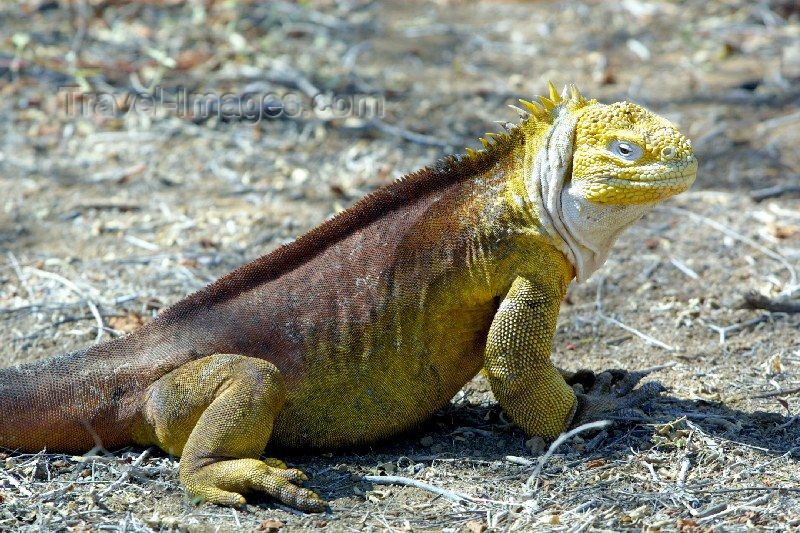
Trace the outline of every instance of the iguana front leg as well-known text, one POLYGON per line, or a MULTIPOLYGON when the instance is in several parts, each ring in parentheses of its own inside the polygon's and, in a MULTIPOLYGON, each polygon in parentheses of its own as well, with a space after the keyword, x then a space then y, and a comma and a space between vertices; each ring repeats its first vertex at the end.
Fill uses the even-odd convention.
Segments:
POLYGON ((530 279, 518 276, 498 309, 489 331, 486 348, 484 366, 494 393, 503 408, 514 422, 530 435, 553 437, 565 430, 572 423, 581 423, 602 418, 614 418, 628 413, 663 390, 659 384, 650 383, 633 390, 643 375, 623 372, 616 374, 605 372, 594 376, 585 370, 572 374, 556 368, 549 359, 564 288, 559 283, 544 279, 530 279), (576 393, 564 378, 583 384, 582 392, 576 393))
POLYGON ((549 359, 563 291, 554 283, 535 283, 523 277, 517 277, 496 312, 488 334, 484 364, 493 392, 509 417, 528 434, 546 437, 556 436, 566 428, 575 412, 577 405, 576 394, 549 359))
POLYGON ((274 421, 284 402, 285 392, 282 377, 275 366, 265 360, 235 355, 214 355, 190 362, 163 376, 149 388, 146 394, 142 420, 133 437, 139 445, 155 444, 169 453, 181 456, 179 473, 181 481, 193 495, 212 503, 237 506, 245 503, 244 492, 263 491, 285 504, 306 511, 323 511, 326 504, 312 491, 297 485, 308 478, 299 470, 286 468, 285 464, 275 459, 258 460, 270 437, 274 421))

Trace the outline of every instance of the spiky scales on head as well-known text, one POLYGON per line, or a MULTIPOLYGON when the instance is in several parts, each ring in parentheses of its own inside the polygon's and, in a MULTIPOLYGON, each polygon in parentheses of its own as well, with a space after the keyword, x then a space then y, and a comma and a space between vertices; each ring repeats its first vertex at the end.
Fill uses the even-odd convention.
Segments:
POLYGON ((522 136, 528 139, 541 136, 542 132, 550 128, 563 108, 574 114, 586 106, 596 104, 597 100, 586 100, 575 85, 566 86, 560 94, 552 83, 548 83, 548 96, 540 96, 534 101, 520 99, 521 107, 510 105, 509 107, 517 112, 521 121, 517 124, 505 122, 500 123, 505 132, 500 133, 487 133, 485 137, 478 138, 484 148, 480 151, 469 148, 465 150, 468 157, 473 160, 488 157, 495 157, 522 136))

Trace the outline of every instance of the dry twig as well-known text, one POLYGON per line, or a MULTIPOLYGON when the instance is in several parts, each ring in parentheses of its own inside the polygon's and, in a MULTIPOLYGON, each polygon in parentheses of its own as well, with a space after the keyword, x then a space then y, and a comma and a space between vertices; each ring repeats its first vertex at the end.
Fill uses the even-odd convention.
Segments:
POLYGON ((769 199, 778 197, 789 194, 795 194, 800 193, 800 185, 778 185, 776 186, 755 190, 750 193, 750 197, 756 202, 760 202, 769 199))
POLYGON ((739 399, 760 399, 767 398, 784 396, 789 395, 800 393, 800 387, 796 387, 788 389, 774 391, 752 395, 747 396, 739 399))
POLYGON ((789 281, 788 286, 783 289, 782 294, 788 294, 798 288, 798 275, 795 266, 788 261, 786 257, 764 246, 752 239, 713 219, 698 214, 683 208, 668 206, 660 206, 655 208, 657 211, 667 212, 684 217, 688 217, 695 221, 699 222, 712 228, 736 240, 752 247, 768 257, 780 263, 789 273, 789 281))
POLYGON ((783 313, 800 313, 800 302, 784 301, 771 298, 755 291, 750 291, 744 295, 744 303, 741 307, 748 309, 762 309, 770 312, 783 313))
POLYGON ((611 421, 607 420, 600 420, 583 424, 567 432, 561 434, 551 445, 547 451, 540 459, 534 470, 525 483, 526 487, 530 488, 537 481, 542 469, 546 463, 554 453, 559 446, 569 439, 578 434, 585 431, 589 431, 595 429, 601 429, 611 425, 611 421))
POLYGON ((368 475, 362 477, 363 480, 374 484, 385 485, 403 485, 418 488, 441 496, 448 500, 462 505, 466 502, 475 502, 476 499, 468 495, 461 493, 452 491, 427 483, 411 478, 399 476, 382 476, 368 475))
POLYGON ((719 344, 725 344, 729 333, 741 330, 758 324, 767 320, 768 320, 769 316, 765 314, 761 316, 741 323, 734 324, 727 326, 721 326, 705 321, 706 326, 715 331, 719 334, 719 344))
POLYGON ((145 459, 149 456, 152 451, 152 448, 147 448, 126 468, 117 480, 112 483, 105 489, 98 494, 98 496, 102 497, 104 496, 124 483, 130 478, 132 471, 141 465, 145 459))
POLYGON ((32 267, 27 267, 28 271, 35 273, 41 277, 47 278, 58 282, 65 286, 84 300, 91 313, 95 319, 97 326, 97 335, 94 342, 98 342, 102 337, 104 330, 104 323, 101 315, 96 305, 91 298, 87 295, 76 285, 71 281, 60 275, 42 270, 32 267))
POLYGON ((618 320, 603 313, 602 294, 605 278, 601 278, 598 282, 595 301, 596 311, 599 317, 607 322, 617 326, 624 330, 637 336, 643 340, 648 344, 661 348, 667 351, 676 351, 677 348, 667 344, 653 337, 625 324, 618 320))
POLYGON ((387 123, 377 118, 372 118, 367 125, 385 133, 398 136, 404 139, 418 144, 443 148, 453 147, 453 143, 430 135, 422 134, 405 129, 398 126, 387 123))

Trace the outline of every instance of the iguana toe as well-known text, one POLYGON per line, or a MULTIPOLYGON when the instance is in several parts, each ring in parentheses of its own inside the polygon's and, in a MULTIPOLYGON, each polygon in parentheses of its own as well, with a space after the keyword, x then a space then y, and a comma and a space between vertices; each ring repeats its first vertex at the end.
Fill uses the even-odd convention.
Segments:
POLYGON ((591 388, 594 384, 596 380, 596 375, 593 371, 586 369, 580 369, 575 372, 571 372, 563 370, 560 370, 567 384, 571 386, 577 385, 581 385, 584 390, 591 388))
POLYGON ((271 457, 269 458, 263 458, 262 461, 267 465, 274 468, 284 469, 288 468, 285 462, 281 461, 282 460, 275 458, 271 457))
POLYGON ((628 372, 620 370, 612 370, 597 374, 594 385, 587 390, 582 391, 576 386, 576 395, 578 399, 578 405, 571 425, 575 426, 592 421, 604 419, 619 420, 641 420, 646 418, 640 407, 667 389, 659 382, 648 382, 636 388, 638 384, 647 372, 628 372))
POLYGON ((625 396, 632 392, 639 383, 649 372, 636 371, 632 372, 627 372, 613 384, 613 389, 616 394, 620 396, 625 396))
POLYGON ((308 479, 304 473, 297 469, 271 466, 264 461, 253 459, 233 459, 215 462, 182 475, 182 479, 189 490, 196 496, 203 500, 220 505, 240 506, 246 502, 242 494, 257 491, 264 492, 285 505, 307 512, 323 512, 327 505, 314 491, 296 485, 308 479))

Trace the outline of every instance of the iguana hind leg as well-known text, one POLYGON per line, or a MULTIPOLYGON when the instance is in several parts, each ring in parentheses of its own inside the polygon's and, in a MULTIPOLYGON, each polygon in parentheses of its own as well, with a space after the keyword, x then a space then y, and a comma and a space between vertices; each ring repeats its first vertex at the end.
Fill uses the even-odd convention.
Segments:
POLYGON ((191 493, 204 500, 218 504, 238 506, 245 503, 244 492, 263 491, 285 504, 306 511, 323 511, 326 505, 314 492, 296 485, 307 479, 301 471, 288 468, 278 459, 258 460, 270 437, 274 421, 284 402, 285 392, 282 376, 275 366, 264 360, 236 355, 214 355, 188 363, 160 378, 147 392, 142 427, 136 438, 140 444, 155 444, 170 453, 181 456, 180 479, 191 493))

